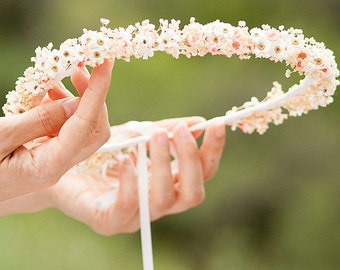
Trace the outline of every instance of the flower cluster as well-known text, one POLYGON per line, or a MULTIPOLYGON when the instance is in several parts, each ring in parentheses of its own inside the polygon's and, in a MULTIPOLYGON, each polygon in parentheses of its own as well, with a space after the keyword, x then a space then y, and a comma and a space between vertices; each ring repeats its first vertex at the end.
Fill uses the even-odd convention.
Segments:
MULTIPOLYGON (((265 110, 255 110, 254 112, 250 113, 236 121, 231 121, 231 129, 235 131, 238 126, 244 133, 252 133, 256 130, 259 134, 263 134, 268 128, 268 123, 273 123, 276 125, 282 124, 284 120, 288 118, 288 116, 283 110, 280 106, 271 106, 265 110)), ((270 102, 278 98, 280 99, 284 94, 284 93, 280 84, 274 81, 273 88, 267 94, 266 98, 260 102, 256 97, 252 97, 250 101, 245 102, 241 107, 234 107, 226 113, 226 121, 228 121, 228 116, 232 115, 237 112, 243 111, 246 109, 251 109, 256 108, 261 104, 265 104, 265 102, 271 104, 270 102)))
POLYGON ((132 154, 137 156, 137 150, 136 146, 138 142, 146 142, 152 135, 157 129, 157 125, 150 121, 144 121, 140 122, 136 121, 130 121, 122 125, 111 127, 111 135, 109 139, 106 144, 95 153, 87 159, 78 164, 78 168, 83 171, 87 171, 90 170, 91 172, 100 173, 105 175, 108 168, 117 165, 119 161, 123 160, 128 157, 132 154))
POLYGON ((3 108, 6 115, 22 113, 39 104, 46 93, 52 86, 73 73, 76 69, 85 65, 94 66, 101 64, 106 59, 122 59, 128 62, 131 57, 146 59, 153 56, 156 51, 162 51, 176 58, 183 54, 189 58, 193 56, 203 56, 207 54, 229 56, 236 55, 241 59, 249 59, 252 55, 258 58, 265 58, 275 62, 284 62, 289 68, 286 73, 287 77, 294 71, 306 77, 299 84, 293 86, 285 92, 281 90, 278 84, 274 83, 274 87, 261 102, 254 98, 238 108, 234 108, 227 112, 227 116, 233 115, 232 121, 227 122, 234 130, 237 126, 243 131, 249 133, 256 131, 262 134, 268 127, 268 123, 281 124, 288 116, 298 116, 312 110, 326 106, 332 102, 332 96, 340 82, 336 79, 340 74, 332 51, 326 48, 324 44, 316 41, 312 38, 306 38, 301 30, 292 28, 286 29, 282 26, 277 29, 265 24, 260 28, 249 29, 242 20, 236 27, 218 20, 204 25, 197 23, 194 18, 180 30, 180 21, 160 19, 158 29, 147 20, 124 28, 120 27, 114 29, 108 28, 109 20, 101 19, 102 25, 99 32, 85 29, 79 38, 69 39, 62 43, 58 49, 53 48, 52 42, 46 47, 36 49, 36 56, 31 58, 35 65, 27 69, 22 77, 17 80, 15 89, 7 94, 7 102, 3 108), (244 110, 250 113, 239 113, 244 110))

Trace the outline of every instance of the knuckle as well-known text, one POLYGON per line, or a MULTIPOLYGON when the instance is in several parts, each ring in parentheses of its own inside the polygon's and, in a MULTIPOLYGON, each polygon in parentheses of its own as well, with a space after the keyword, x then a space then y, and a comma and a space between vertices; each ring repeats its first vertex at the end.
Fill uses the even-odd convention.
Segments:
POLYGON ((122 232, 127 233, 134 233, 138 231, 140 227, 135 225, 136 226, 133 226, 123 229, 122 232))
POLYGON ((42 107, 37 107, 37 112, 38 120, 42 128, 47 132, 51 132, 55 131, 55 130, 59 124, 60 123, 55 123, 53 116, 46 108, 42 107))
POLYGON ((109 139, 111 135, 110 127, 108 122, 104 124, 100 122, 100 118, 90 117, 92 118, 87 118, 80 115, 76 113, 76 114, 73 115, 78 119, 78 121, 81 125, 81 127, 83 131, 83 136, 87 138, 94 136, 96 137, 96 141, 101 144, 107 142, 109 139))
POLYGON ((114 228, 110 228, 105 224, 99 224, 101 225, 94 224, 96 225, 92 225, 91 228, 96 232, 101 235, 106 236, 110 236, 117 233, 117 230, 114 228))
POLYGON ((96 232, 100 234, 105 236, 109 236, 114 234, 117 232, 117 228, 114 226, 110 226, 109 218, 108 213, 109 212, 101 210, 97 208, 92 218, 89 220, 88 225, 96 232))
POLYGON ((0 138, 0 160, 1 160, 8 154, 13 151, 13 145, 15 145, 15 128, 16 126, 13 127, 12 123, 9 122, 11 121, 5 121, 5 119, 1 117, 0 118, 0 125, 1 129, 0 138))
POLYGON ((30 187, 34 189, 48 188, 54 185, 58 182, 60 177, 56 174, 52 173, 49 169, 46 169, 46 167, 28 164, 27 165, 23 165, 21 168, 21 175, 24 175, 30 187))
POLYGON ((218 169, 220 162, 222 154, 222 153, 221 149, 214 149, 216 150, 210 152, 205 149, 202 148, 199 154, 200 154, 201 163, 203 167, 204 177, 205 180, 208 180, 212 178, 216 173, 218 169))
POLYGON ((76 111, 73 116, 77 119, 77 121, 85 131, 85 128, 89 133, 93 133, 97 127, 98 119, 97 117, 90 117, 81 115, 78 111, 76 111))
POLYGON ((193 156, 198 155, 199 152, 196 144, 194 143, 188 144, 190 143, 186 144, 185 144, 183 148, 179 148, 181 149, 189 156, 193 156))
POLYGON ((91 225, 89 226, 97 233, 104 236, 110 236, 117 233, 116 229, 115 228, 111 228, 108 226, 104 224, 99 224, 95 223, 97 224, 91 225))
POLYGON ((117 201, 116 207, 117 211, 124 213, 130 213, 136 210, 138 206, 138 200, 137 196, 135 197, 125 198, 121 198, 121 199, 117 201))
POLYGON ((206 170, 205 168, 204 175, 204 180, 209 180, 214 177, 214 174, 215 176, 217 170, 216 166, 212 166, 208 167, 206 170))
POLYGON ((175 204, 176 200, 175 196, 172 194, 169 193, 162 196, 158 196, 152 200, 155 207, 159 211, 163 212, 169 209, 175 204))
POLYGON ((107 142, 110 138, 111 134, 109 126, 106 126, 108 127, 104 129, 101 133, 101 139, 103 143, 107 142))
POLYGON ((185 205, 189 208, 196 206, 202 203, 205 199, 205 193, 204 189, 201 189, 194 192, 191 192, 185 196, 184 195, 183 201, 185 205))
POLYGON ((94 218, 89 224, 90 227, 97 233, 104 236, 110 236, 119 233, 133 233, 137 231, 138 231, 139 227, 138 225, 127 225, 122 223, 116 224, 114 224, 110 223, 106 213, 101 213, 98 217, 97 215, 95 220, 94 218))
POLYGON ((40 182, 41 175, 42 171, 39 167, 30 166, 30 164, 25 163, 24 162, 20 168, 20 175, 24 175, 29 182, 37 183, 40 182))

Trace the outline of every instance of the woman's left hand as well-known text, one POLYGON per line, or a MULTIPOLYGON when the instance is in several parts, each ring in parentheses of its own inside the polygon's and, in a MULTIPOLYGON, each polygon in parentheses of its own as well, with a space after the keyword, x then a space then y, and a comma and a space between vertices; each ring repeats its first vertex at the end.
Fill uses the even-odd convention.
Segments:
MULTIPOLYGON (((205 198, 204 182, 214 176, 219 164, 225 141, 225 124, 212 125, 206 130, 202 144, 199 149, 194 136, 187 127, 202 120, 195 116, 193 118, 162 120, 157 125, 173 132, 173 139, 168 139, 166 130, 162 129, 154 134, 149 142, 150 160, 150 213, 152 221, 166 215, 181 212, 200 204, 205 198), (178 166, 178 171, 173 172, 171 168, 171 156, 170 145, 171 141, 175 149, 178 166)), ((122 232, 132 232, 139 229, 139 210, 137 177, 135 171, 134 158, 126 158, 113 167, 108 169, 106 177, 96 173, 85 173, 75 167, 67 172, 58 183, 49 190, 49 197, 52 205, 68 215, 87 224, 98 233, 109 235, 122 232), (111 196, 111 203, 100 207, 95 203, 105 196, 111 196)))

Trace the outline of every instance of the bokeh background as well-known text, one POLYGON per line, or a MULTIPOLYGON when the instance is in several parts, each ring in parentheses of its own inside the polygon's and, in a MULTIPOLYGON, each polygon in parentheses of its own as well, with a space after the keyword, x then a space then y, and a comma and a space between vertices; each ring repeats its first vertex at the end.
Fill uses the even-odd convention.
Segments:
MULTIPOLYGON (((164 218, 152 223, 155 269, 196 269, 262 270, 269 269, 340 269, 340 121, 340 95, 336 92, 334 104, 301 117, 287 120, 284 125, 271 127, 264 135, 246 135, 228 130, 228 138, 220 168, 213 180, 206 183, 207 197, 203 204, 185 213, 164 218)), ((14 1, 0 0, 0 96, 1 106, 5 101, 5 94, 13 88, 16 80, 29 65, 36 46, 44 46, 51 41, 57 45, 69 37, 78 37, 84 27, 96 30, 100 25, 99 20, 102 16, 111 20, 111 27, 125 26, 147 18, 157 25, 159 18, 179 18, 184 25, 193 16, 203 24, 217 19, 234 24, 244 19, 249 27, 260 26, 264 23, 277 27, 281 25, 303 29, 306 36, 322 41, 340 58, 340 2, 336 0, 288 0, 282 1, 260 0, 208 0, 107 0, 103 1, 73 0, 20 0, 14 1)), ((288 80, 284 78, 285 66, 264 60, 240 61, 236 58, 208 57, 176 60, 162 53, 147 61, 134 60, 129 63, 117 60, 108 101, 111 125, 133 120, 155 120, 172 117, 199 115, 208 118, 222 114, 233 105, 240 105, 254 95, 262 99, 272 85, 272 81, 277 80, 287 87, 297 79, 288 80)), ((0 269, 83 269, 142 269, 139 233, 105 237, 97 234, 86 226, 65 216, 53 208, 38 213, 0 217, 0 269)))

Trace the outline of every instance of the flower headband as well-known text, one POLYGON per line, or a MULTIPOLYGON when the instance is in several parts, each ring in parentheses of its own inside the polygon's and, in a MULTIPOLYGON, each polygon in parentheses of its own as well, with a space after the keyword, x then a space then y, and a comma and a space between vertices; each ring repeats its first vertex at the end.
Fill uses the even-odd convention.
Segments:
POLYGON ((173 20, 169 21, 161 19, 158 29, 147 20, 124 28, 111 29, 107 27, 109 20, 101 19, 102 26, 99 31, 85 30, 79 38, 69 39, 62 43, 58 49, 53 49, 52 42, 46 47, 36 49, 36 56, 31 58, 35 65, 26 69, 23 76, 17 80, 15 89, 7 94, 7 102, 3 108, 6 115, 16 114, 24 112, 39 104, 46 93, 52 86, 73 73, 79 67, 88 65, 92 67, 102 63, 106 59, 123 59, 127 61, 132 57, 146 59, 153 56, 155 51, 162 51, 177 58, 182 54, 189 58, 193 56, 203 56, 209 53, 213 55, 222 55, 229 57, 236 55, 241 59, 248 59, 253 55, 257 58, 265 58, 275 62, 285 62, 290 69, 286 71, 286 77, 290 76, 291 72, 296 72, 306 77, 283 93, 280 83, 274 82, 273 88, 268 92, 263 102, 254 97, 240 107, 234 107, 226 113, 226 123, 234 129, 239 128, 244 132, 251 133, 255 130, 261 134, 265 132, 269 123, 280 124, 289 116, 299 116, 311 110, 326 106, 333 101, 332 96, 340 82, 336 79, 339 75, 333 52, 325 47, 323 43, 316 42, 313 38, 305 38, 301 30, 290 28, 285 31, 283 25, 276 29, 264 24, 261 28, 248 29, 242 20, 236 27, 218 20, 204 25, 197 23, 193 17, 183 29, 179 28, 180 21, 173 20))
MULTIPOLYGON (((292 28, 285 30, 283 26, 276 29, 267 25, 257 28, 248 29, 244 21, 240 21, 237 27, 219 20, 203 25, 191 18, 190 23, 179 29, 180 21, 160 19, 158 29, 147 20, 124 28, 108 29, 109 20, 101 19, 102 26, 98 32, 85 29, 79 38, 69 39, 63 42, 58 49, 54 49, 52 43, 45 47, 38 47, 32 60, 35 64, 25 70, 24 75, 17 80, 15 89, 7 94, 7 103, 2 107, 6 115, 22 113, 38 105, 51 87, 83 66, 94 66, 103 63, 104 59, 122 59, 128 62, 131 57, 146 59, 153 56, 156 51, 162 51, 176 58, 183 54, 189 58, 193 56, 203 56, 207 54, 218 55, 223 55, 229 58, 235 54, 241 59, 248 59, 253 55, 257 58, 265 58, 275 62, 284 62, 289 67, 285 74, 288 78, 293 71, 305 76, 299 83, 294 85, 284 92, 279 83, 274 82, 272 88, 261 102, 255 96, 239 107, 234 106, 223 116, 217 117, 191 127, 192 131, 205 128, 208 124, 214 121, 222 121, 233 130, 239 128, 246 133, 251 133, 255 131, 262 134, 269 128, 269 123, 280 124, 290 116, 299 116, 313 110, 326 106, 333 101, 332 96, 340 82, 336 79, 339 73, 333 52, 325 47, 324 43, 317 42, 314 38, 306 38, 301 30, 292 28)), ((122 135, 113 134, 111 139, 90 160, 86 162, 89 167, 102 167, 107 165, 116 158, 119 151, 142 141, 146 141, 150 138, 150 134, 143 134, 137 138, 133 138, 126 133, 122 135)), ((128 126, 134 131, 140 129, 140 125, 134 121, 135 125, 128 126)), ((153 131, 150 126, 146 130, 153 131)))
MULTIPOLYGON (((80 67, 100 65, 106 59, 122 59, 128 61, 132 57, 146 59, 153 56, 156 51, 162 51, 176 58, 183 54, 189 58, 193 56, 216 55, 223 55, 229 58, 236 54, 241 60, 248 59, 253 55, 257 58, 265 58, 275 62, 284 62, 289 68, 286 72, 287 78, 293 71, 304 77, 299 84, 294 85, 284 92, 279 83, 274 82, 273 87, 261 102, 255 97, 239 107, 234 107, 223 116, 217 117, 191 127, 191 130, 203 129, 213 121, 223 121, 233 129, 239 128, 247 134, 256 131, 261 134, 267 130, 269 123, 280 124, 289 116, 298 116, 327 105, 333 101, 332 97, 339 83, 337 79, 339 73, 333 52, 314 39, 304 37, 302 30, 291 28, 285 30, 283 26, 276 29, 264 24, 261 28, 248 29, 242 20, 236 27, 218 20, 204 25, 197 22, 192 18, 189 24, 180 29, 180 22, 175 20, 170 21, 161 19, 158 29, 147 20, 124 28, 111 29, 107 27, 109 20, 101 19, 102 26, 99 31, 85 30, 79 38, 69 39, 62 43, 58 49, 53 49, 52 42, 46 47, 36 49, 36 56, 32 58, 34 66, 26 69, 23 76, 17 80, 15 89, 7 94, 7 102, 2 109, 6 115, 22 113, 38 105, 51 87, 73 73, 80 67)), ((110 140, 84 164, 88 167, 96 167, 99 163, 102 169, 123 154, 122 150, 138 144, 138 172, 142 245, 144 269, 153 269, 148 203, 148 185, 146 143, 151 136, 153 124, 149 122, 130 122, 125 128, 123 134, 113 134, 110 140), (142 135, 138 137, 132 137, 136 130, 142 135)), ((101 206, 113 202, 110 194, 99 199, 97 203, 101 206)))

